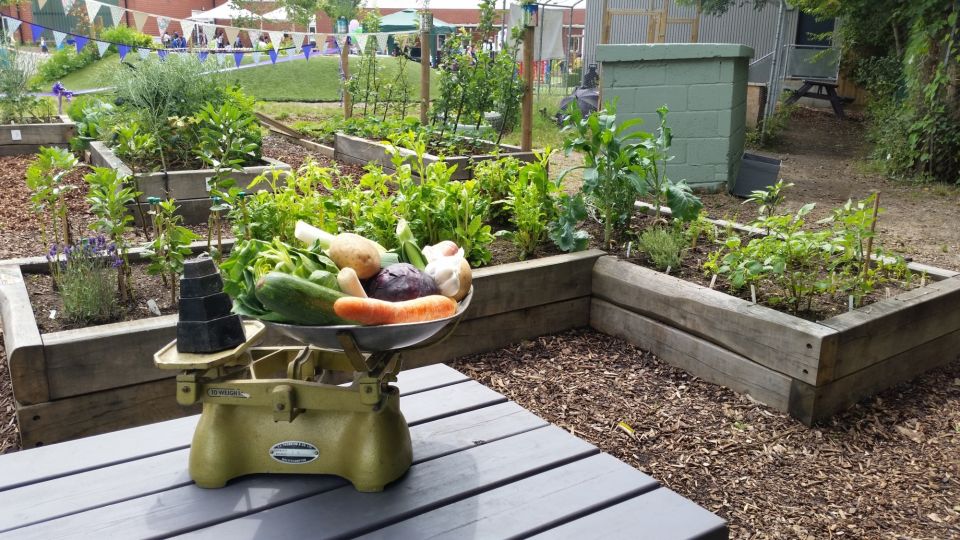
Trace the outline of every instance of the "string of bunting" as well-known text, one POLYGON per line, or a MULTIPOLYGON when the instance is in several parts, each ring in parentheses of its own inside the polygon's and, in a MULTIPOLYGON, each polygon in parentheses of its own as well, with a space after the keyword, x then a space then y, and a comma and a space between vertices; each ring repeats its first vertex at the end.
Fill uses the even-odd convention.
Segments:
MULTIPOLYGON (((232 53, 235 63, 239 67, 245 54, 252 51, 255 64, 259 62, 263 50, 251 48, 237 48, 223 49, 195 47, 191 48, 139 47, 99 39, 88 36, 58 30, 33 23, 25 23, 30 30, 32 42, 39 41, 44 30, 52 31, 55 43, 58 48, 71 37, 78 53, 93 41, 101 58, 112 45, 116 47, 121 62, 132 50, 145 60, 154 50, 162 60, 170 53, 196 53, 201 61, 205 61, 211 53, 215 55, 219 64, 223 65, 225 55, 232 53)), ((315 47, 312 43, 326 43, 327 37, 333 37, 339 46, 345 46, 347 38, 355 38, 362 51, 365 47, 370 37, 376 37, 379 51, 385 52, 389 36, 399 37, 405 40, 406 35, 416 32, 406 32, 339 34, 289 32, 293 41, 293 46, 281 47, 284 31, 266 31, 272 47, 266 51, 272 63, 276 63, 280 52, 291 50, 303 54, 308 61, 315 47), (304 40, 313 36, 314 42, 304 44, 304 40)), ((187 26, 182 28, 186 35, 191 35, 196 26, 200 25, 209 43, 214 40, 216 27, 224 27, 226 36, 234 41, 240 30, 246 30, 252 44, 259 42, 263 31, 197 23, 187 20, 187 26), (232 36, 228 29, 237 30, 236 34, 232 36)), ((15 32, 27 21, 4 15, 2 19, 4 33, 13 41, 15 32)), ((111 8, 118 7, 90 0, 84 0, 88 5, 92 3, 111 8)), ((165 17, 158 17, 158 24, 164 18, 168 27, 170 19, 165 17)), ((92 19, 99 11, 99 7, 90 13, 92 19)), ((119 17, 113 19, 115 26, 119 17)), ((138 22, 139 29, 144 26, 138 22)))

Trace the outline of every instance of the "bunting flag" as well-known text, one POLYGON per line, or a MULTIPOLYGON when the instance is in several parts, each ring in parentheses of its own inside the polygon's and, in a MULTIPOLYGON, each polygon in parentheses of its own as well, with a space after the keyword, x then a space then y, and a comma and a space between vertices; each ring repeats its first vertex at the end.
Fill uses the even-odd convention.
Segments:
POLYGON ((259 51, 255 51, 253 52, 252 53, 252 57, 253 61, 255 64, 259 64, 262 56, 262 53, 259 51))
POLYGON ((377 41, 380 52, 384 54, 388 54, 388 43, 390 35, 387 33, 377 33, 376 36, 377 41))
POLYGON ((299 32, 292 32, 291 34, 294 50, 298 52, 301 50, 306 34, 299 32))
POLYGON ((65 37, 66 37, 66 33, 55 30, 51 33, 53 33, 56 47, 60 47, 64 41, 65 37))
POLYGON ((171 21, 170 17, 161 16, 157 18, 157 25, 161 33, 165 33, 168 28, 171 21))
POLYGON ((196 23, 192 21, 184 20, 179 21, 184 39, 188 40, 192 38, 193 33, 196 23))
POLYGON ((206 61, 208 57, 209 53, 206 51, 202 51, 198 53, 198 55, 199 61, 202 63, 206 61))
POLYGON ((94 0, 85 0, 85 5, 89 20, 92 24, 100 10, 102 4, 94 0))
POLYGON ((89 38, 82 36, 74 36, 76 49, 79 54, 85 46, 89 42, 89 38))
POLYGON ((268 31, 269 38, 274 50, 279 50, 283 39, 283 32, 279 31, 268 31))
POLYGON ((360 53, 362 54, 365 52, 368 41, 370 36, 367 34, 356 34, 356 38, 360 53))
POLYGON ((233 53, 234 60, 237 68, 239 68, 241 64, 243 57, 245 53, 242 51, 237 51, 233 53))
POLYGON ((159 59, 162 61, 166 60, 167 56, 169 53, 169 51, 165 49, 158 49, 157 52, 159 59))
POLYGON ((308 60, 313 49, 313 45, 309 44, 305 44, 302 48, 305 59, 308 60))
POLYGON ((251 43, 251 47, 256 48, 256 45, 260 38, 261 33, 256 30, 247 30, 247 34, 251 43))
POLYGON ((144 61, 148 59, 151 51, 151 49, 147 48, 137 48, 136 51, 140 58, 144 61))
POLYGON ((100 41, 96 41, 96 46, 100 57, 102 58, 109 47, 111 43, 100 41))
POLYGON ((123 61, 125 57, 129 52, 130 50, 130 46, 122 44, 117 44, 119 56, 121 61, 123 61))
POLYGON ((327 34, 314 34, 314 42, 321 52, 321 54, 326 50, 327 34))
POLYGON ((112 24, 116 27, 122 22, 123 12, 123 8, 119 6, 108 5, 108 8, 111 15, 112 24))
POLYGON ((215 55, 219 66, 223 66, 226 60, 226 53, 216 53, 215 55))
POLYGON ((268 49, 268 54, 271 60, 272 64, 276 64, 278 56, 278 51, 275 49, 270 49, 269 51, 268 49))
POLYGON ((32 23, 31 22, 30 27, 33 41, 39 41, 42 35, 44 29, 40 26, 32 23))
POLYGON ((3 20, 7 33, 10 37, 12 41, 13 35, 20 26, 22 21, 4 16, 3 20))
POLYGON ((38 0, 38 6, 40 10, 43 10, 44 6, 45 7, 47 0, 38 0))
POLYGON ((146 13, 136 11, 132 11, 136 28, 138 31, 142 32, 145 25, 149 17, 150 16, 146 13))
POLYGON ((236 41, 239 35, 240 29, 235 27, 224 27, 225 34, 228 41, 227 45, 233 45, 236 41))
POLYGON ((75 1, 76 0, 62 0, 62 3, 64 14, 68 14, 72 9, 74 5, 75 1))
POLYGON ((211 24, 203 24, 202 28, 205 35, 208 43, 213 42, 216 36, 216 26, 211 24))

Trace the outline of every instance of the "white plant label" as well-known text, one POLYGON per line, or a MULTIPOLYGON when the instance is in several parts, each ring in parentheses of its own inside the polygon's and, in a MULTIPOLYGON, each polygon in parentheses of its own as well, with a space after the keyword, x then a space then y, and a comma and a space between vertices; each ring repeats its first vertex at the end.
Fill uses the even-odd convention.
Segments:
POLYGON ((18 141, 22 140, 22 136, 21 131, 16 129, 12 129, 10 132, 12 141, 18 141))

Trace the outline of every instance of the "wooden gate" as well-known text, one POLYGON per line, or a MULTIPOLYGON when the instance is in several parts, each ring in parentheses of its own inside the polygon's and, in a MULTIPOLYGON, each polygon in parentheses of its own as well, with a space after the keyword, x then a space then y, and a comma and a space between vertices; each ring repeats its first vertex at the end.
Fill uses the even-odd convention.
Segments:
POLYGON ((667 25, 690 25, 691 33, 690 43, 698 43, 701 14, 701 3, 697 4, 696 16, 692 18, 673 18, 669 16, 671 0, 663 0, 659 8, 654 7, 656 0, 652 0, 641 2, 646 7, 642 9, 608 9, 608 0, 603 0, 602 12, 603 16, 600 44, 607 44, 609 41, 611 24, 613 16, 625 16, 647 18, 647 34, 646 43, 666 43, 667 25))

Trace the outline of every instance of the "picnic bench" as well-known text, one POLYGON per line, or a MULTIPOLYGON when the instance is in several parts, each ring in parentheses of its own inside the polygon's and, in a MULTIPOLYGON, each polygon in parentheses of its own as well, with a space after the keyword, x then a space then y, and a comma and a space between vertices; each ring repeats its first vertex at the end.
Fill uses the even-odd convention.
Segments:
POLYGON ((841 119, 845 119, 844 104, 853 101, 852 99, 839 96, 836 91, 838 85, 835 81, 831 81, 814 79, 804 79, 802 84, 798 89, 791 92, 789 97, 785 100, 785 105, 791 105, 803 97, 815 99, 826 100, 830 102, 835 116, 841 119))
POLYGON ((654 479, 529 412, 507 398, 445 365, 435 365, 400 373, 401 408, 411 428, 414 462, 407 474, 380 493, 360 493, 339 477, 319 475, 253 475, 234 480, 222 489, 201 489, 192 484, 187 469, 189 446, 198 417, 193 416, 0 456, 0 538, 153 538, 179 536, 238 540, 245 538, 497 538, 527 536, 542 538, 676 538, 725 539, 729 535, 724 520, 664 487, 654 479))

